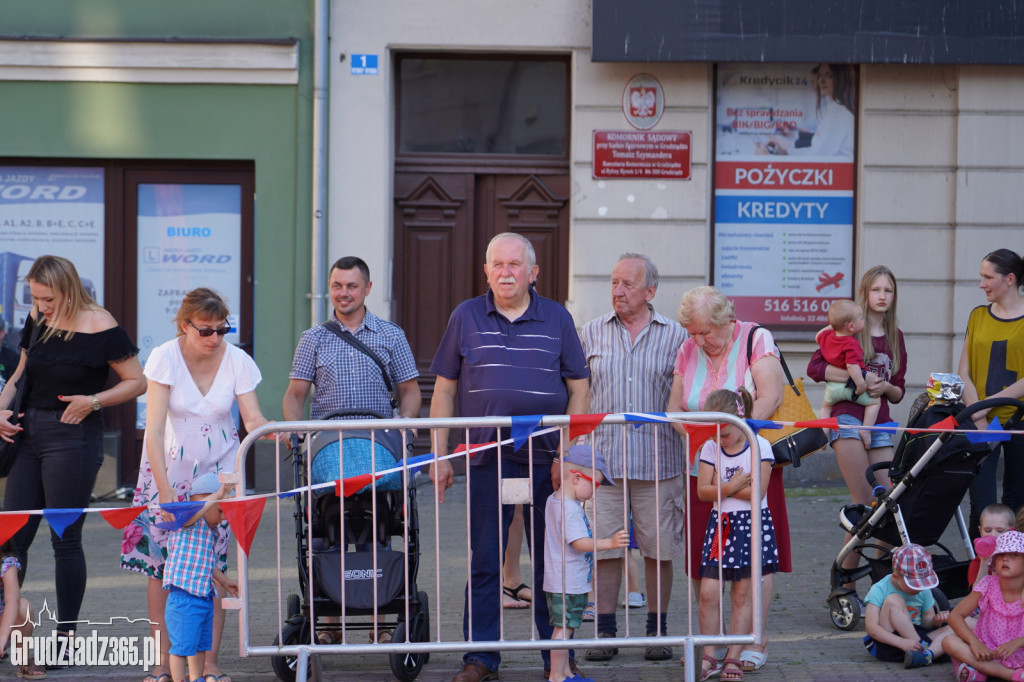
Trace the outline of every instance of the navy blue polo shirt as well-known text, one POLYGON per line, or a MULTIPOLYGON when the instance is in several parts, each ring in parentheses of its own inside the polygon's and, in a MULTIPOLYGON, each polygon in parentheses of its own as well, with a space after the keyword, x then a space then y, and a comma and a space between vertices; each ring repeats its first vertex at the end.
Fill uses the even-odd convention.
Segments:
MULTIPOLYGON (((496 310, 491 292, 463 302, 453 312, 431 366, 431 372, 458 383, 456 407, 460 416, 563 415, 566 411, 568 396, 565 379, 586 379, 590 374, 572 316, 563 306, 539 295, 531 288, 529 306, 523 315, 512 323, 496 310)), ((549 461, 558 452, 559 434, 553 433, 534 439, 533 454, 535 462, 549 461)), ((472 429, 470 437, 472 443, 481 443, 496 440, 494 429, 472 429)), ((503 451, 505 456, 518 461, 528 461, 528 446, 524 445, 516 454, 509 445, 503 451)), ((480 464, 487 459, 476 455, 471 462, 480 464)), ((503 429, 502 440, 510 437, 509 430, 503 429)))

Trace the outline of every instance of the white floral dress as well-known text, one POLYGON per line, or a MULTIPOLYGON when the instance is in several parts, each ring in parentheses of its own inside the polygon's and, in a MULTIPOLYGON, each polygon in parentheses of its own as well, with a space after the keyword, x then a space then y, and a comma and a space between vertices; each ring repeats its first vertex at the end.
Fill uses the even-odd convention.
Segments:
MULTIPOLYGON (((208 472, 234 472, 239 439, 232 411, 236 396, 253 391, 261 380, 261 373, 250 355, 228 343, 215 379, 206 395, 200 392, 186 365, 177 338, 154 349, 145 365, 145 374, 150 380, 170 386, 167 420, 164 437, 166 466, 168 482, 177 493, 177 501, 185 501, 190 496, 192 481, 198 476, 208 472)), ((147 509, 123 531, 121 565, 126 570, 139 572, 156 579, 162 579, 166 554, 167 532, 154 525, 159 519, 147 509)), ((137 488, 133 500, 133 506, 157 504, 159 496, 144 443, 137 488)), ((215 545, 218 569, 226 570, 230 535, 226 524, 220 526, 215 545)))

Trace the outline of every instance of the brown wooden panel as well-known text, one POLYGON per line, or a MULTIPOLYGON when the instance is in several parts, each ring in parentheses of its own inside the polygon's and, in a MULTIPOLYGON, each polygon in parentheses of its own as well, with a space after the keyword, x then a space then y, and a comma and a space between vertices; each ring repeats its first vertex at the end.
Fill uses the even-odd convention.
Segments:
POLYGON ((492 234, 509 231, 524 235, 531 241, 536 252, 539 269, 537 291, 544 296, 563 303, 568 296, 569 192, 570 183, 568 175, 552 176, 520 175, 500 175, 495 177, 493 200, 486 203, 492 212, 492 234))
POLYGON ((471 277, 465 265, 465 252, 472 235, 472 176, 460 174, 395 173, 395 242, 396 246, 395 291, 400 292, 394 312, 396 321, 405 330, 421 373, 427 372, 453 307, 471 295, 471 277))

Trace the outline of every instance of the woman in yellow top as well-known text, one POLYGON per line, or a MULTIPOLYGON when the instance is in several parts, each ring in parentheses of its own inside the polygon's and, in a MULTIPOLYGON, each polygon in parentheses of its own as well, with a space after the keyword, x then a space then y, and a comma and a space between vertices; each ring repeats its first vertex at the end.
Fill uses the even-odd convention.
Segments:
MULTIPOLYGON (((963 399, 968 406, 977 401, 992 397, 1024 398, 1024 298, 1021 287, 1024 276, 1024 258, 1009 249, 1000 249, 988 254, 981 263, 979 287, 983 290, 989 303, 975 308, 970 315, 958 371, 965 384, 963 399)), ((1004 456, 1004 472, 1002 502, 1013 509, 1019 509, 1024 503, 1024 436, 1016 435, 1001 445, 1004 456)), ((996 471, 998 455, 987 457, 971 486, 971 518, 969 526, 973 534, 979 525, 981 510, 996 501, 996 471)), ((974 418, 979 429, 985 429, 993 417, 1003 423, 1012 411, 1009 406, 975 413, 974 418)))

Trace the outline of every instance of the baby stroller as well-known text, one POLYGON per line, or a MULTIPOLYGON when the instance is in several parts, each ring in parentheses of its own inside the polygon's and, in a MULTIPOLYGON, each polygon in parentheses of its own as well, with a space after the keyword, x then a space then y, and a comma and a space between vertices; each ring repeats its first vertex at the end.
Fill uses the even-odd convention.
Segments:
MULTIPOLYGON (((372 642, 382 630, 393 630, 393 642, 417 642, 430 641, 428 595, 417 588, 419 544, 416 490, 409 475, 409 485, 403 496, 401 471, 377 478, 375 490, 369 485, 350 497, 340 499, 333 486, 312 491, 312 503, 304 492, 294 496, 298 571, 301 595, 289 594, 281 639, 285 645, 308 643, 323 635, 340 642, 343 627, 348 638, 352 631, 369 631, 372 642), (391 550, 392 538, 403 544, 408 536, 405 552, 391 550), (307 528, 307 503, 312 507, 307 528)), ((393 468, 402 460, 402 436, 396 429, 380 431, 358 430, 315 432, 304 450, 293 436, 292 451, 294 478, 296 488, 393 468), (312 458, 307 482, 306 457, 312 458)), ((429 658, 428 653, 388 655, 393 674, 403 682, 414 681, 429 658)), ((297 656, 272 657, 274 671, 283 682, 295 682, 297 656)), ((328 414, 324 419, 355 416, 385 419, 377 413, 341 411, 328 414)))
MULTIPOLYGON (((843 586, 869 576, 873 584, 891 572, 892 548, 911 542, 924 546, 935 546, 941 551, 931 557, 940 582, 933 592, 940 610, 948 609, 948 599, 962 597, 970 591, 966 571, 974 555, 960 505, 982 462, 994 450, 989 442, 973 443, 964 435, 950 432, 913 434, 904 432, 892 462, 880 462, 868 468, 866 476, 876 495, 872 507, 856 504, 845 505, 840 512, 840 526, 853 536, 840 551, 831 568, 831 592, 827 600, 833 624, 839 629, 853 630, 862 614, 855 589, 843 586), (960 561, 939 539, 954 518, 967 556, 960 561), (888 467, 893 487, 890 491, 877 483, 875 472, 888 467), (858 555, 866 562, 854 569, 843 569, 843 562, 852 552, 858 555)), ((947 405, 936 404, 911 417, 907 428, 927 428, 950 416, 954 417, 958 429, 975 429, 971 415, 985 409, 1007 405, 1016 409, 1003 428, 1016 430, 1024 414, 1024 402, 1006 398, 995 398, 977 402, 966 409, 961 403, 947 405)))

